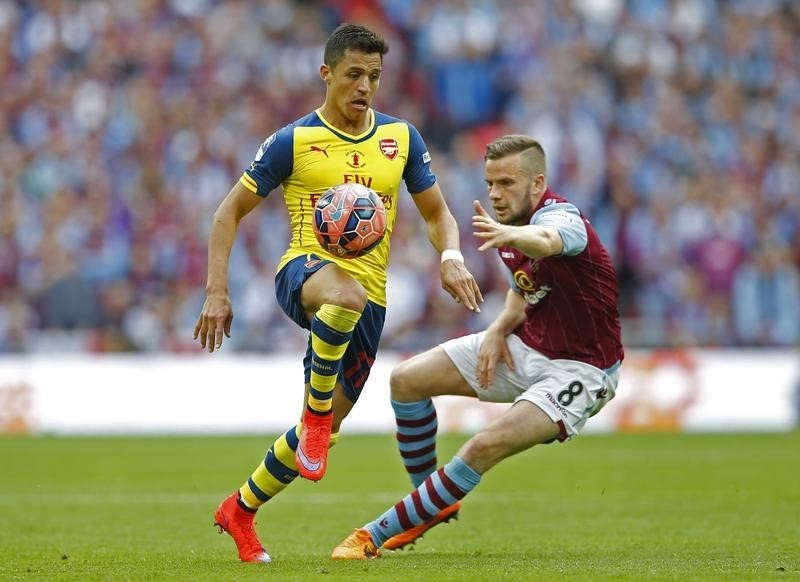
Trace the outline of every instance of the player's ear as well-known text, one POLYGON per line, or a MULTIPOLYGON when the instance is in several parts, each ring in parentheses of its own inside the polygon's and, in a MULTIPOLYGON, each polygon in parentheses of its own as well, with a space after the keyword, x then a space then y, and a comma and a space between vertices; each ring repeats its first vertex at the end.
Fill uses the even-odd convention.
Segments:
POLYGON ((540 173, 534 176, 531 185, 531 195, 538 200, 544 193, 547 187, 546 177, 540 173))
POLYGON ((326 64, 321 64, 319 73, 321 78, 326 84, 330 82, 332 74, 330 67, 326 64))

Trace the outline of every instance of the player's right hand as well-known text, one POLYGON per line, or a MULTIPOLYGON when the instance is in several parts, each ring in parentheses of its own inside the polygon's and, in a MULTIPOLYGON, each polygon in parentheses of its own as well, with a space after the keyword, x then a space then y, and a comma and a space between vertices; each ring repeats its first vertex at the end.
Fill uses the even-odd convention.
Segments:
POLYGON ((492 218, 479 201, 475 199, 473 206, 476 213, 472 218, 472 223, 474 230, 473 235, 484 240, 483 244, 477 249, 482 252, 493 248, 497 248, 510 245, 510 241, 509 236, 512 231, 512 227, 508 225, 502 224, 492 218))
POLYGON ((231 324, 233 319, 232 303, 227 293, 208 295, 205 301, 194 330, 194 340, 199 338, 201 347, 208 349, 209 353, 220 348, 223 342, 223 335, 230 337, 231 324))
POLYGON ((501 360, 505 362, 509 369, 515 370, 515 367, 512 356, 507 344, 506 337, 503 333, 494 331, 491 328, 487 330, 480 348, 476 368, 477 380, 481 388, 488 389, 493 382, 495 376, 497 364, 501 360))

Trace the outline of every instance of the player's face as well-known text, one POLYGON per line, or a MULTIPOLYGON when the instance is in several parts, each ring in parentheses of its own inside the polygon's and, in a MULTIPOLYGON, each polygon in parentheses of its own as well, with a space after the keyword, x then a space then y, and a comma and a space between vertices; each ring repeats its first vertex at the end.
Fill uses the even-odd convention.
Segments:
POLYGON ((502 224, 517 225, 527 224, 545 189, 545 180, 542 174, 532 176, 522 168, 520 154, 513 154, 496 160, 486 160, 484 174, 488 189, 488 196, 497 221, 502 224))
POLYGON ((335 112, 349 122, 357 122, 366 116, 379 85, 382 68, 382 59, 379 53, 365 53, 348 49, 345 53, 344 58, 332 69, 326 65, 322 65, 321 74, 328 87, 326 102, 333 107, 335 112))

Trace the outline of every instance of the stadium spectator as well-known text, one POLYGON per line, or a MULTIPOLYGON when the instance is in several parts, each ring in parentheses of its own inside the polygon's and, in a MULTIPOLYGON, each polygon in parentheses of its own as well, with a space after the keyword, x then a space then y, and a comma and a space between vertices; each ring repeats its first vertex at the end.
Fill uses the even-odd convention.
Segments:
MULTIPOLYGON (((468 175, 480 169, 482 133, 516 126, 541 137, 553 161, 555 190, 574 192, 612 255, 621 281, 620 308, 629 345, 671 345, 690 337, 699 345, 749 345, 727 287, 752 261, 766 236, 779 239, 794 256, 785 267, 797 277, 800 267, 800 10, 797 1, 731 2, 721 0, 611 1, 372 0, 340 1, 105 0, 52 2, 0 0, 0 131, 0 313, 14 313, 14 325, 0 324, 0 351, 92 350, 111 345, 134 350, 184 350, 202 297, 202 248, 208 234, 205 219, 219 201, 220 185, 231 183, 269 129, 289 122, 315 106, 317 56, 329 29, 347 17, 376 23, 398 53, 387 70, 378 106, 416 124, 436 151, 433 168, 447 185, 450 207, 462 223, 476 192, 468 175), (47 292, 59 266, 48 255, 53 240, 81 264, 76 275, 98 313, 66 323, 48 308, 47 292), (731 240, 737 259, 724 265, 697 253, 713 215, 731 240), (715 288, 714 324, 698 330, 689 305, 697 289, 715 288), (102 297, 122 283, 130 293, 116 293, 111 316, 102 297), (643 261, 651 252, 669 259, 663 269, 643 261), (647 228, 657 222, 671 233, 656 241, 647 228), (153 343, 139 340, 143 328, 157 328, 153 343), (453 29, 453 42, 441 43, 441 31, 453 29), (473 73, 463 78, 455 73, 461 65, 473 73), (98 325, 119 318, 122 309, 124 324, 98 325), (475 71, 491 73, 475 84, 475 71)), ((267 200, 268 210, 231 257, 238 276, 230 282, 233 300, 258 295, 265 273, 273 272, 288 237, 281 203, 267 200)), ((235 322, 230 348, 240 351, 298 347, 304 340, 281 313, 245 310, 235 322)), ((425 304, 385 342, 414 348, 461 333, 463 321, 429 321, 442 292, 433 285, 414 299, 425 304)), ((425 233, 400 221, 393 259, 413 254, 435 279, 436 258, 425 246, 425 233)), ((477 275, 486 297, 502 295, 504 281, 493 264, 477 275)), ((462 251, 474 254, 474 240, 462 229, 462 251)))
POLYGON ((792 265, 788 247, 772 245, 765 242, 748 262, 736 272, 733 283, 733 316, 737 336, 743 345, 764 346, 790 346, 800 344, 800 288, 800 277, 792 265))

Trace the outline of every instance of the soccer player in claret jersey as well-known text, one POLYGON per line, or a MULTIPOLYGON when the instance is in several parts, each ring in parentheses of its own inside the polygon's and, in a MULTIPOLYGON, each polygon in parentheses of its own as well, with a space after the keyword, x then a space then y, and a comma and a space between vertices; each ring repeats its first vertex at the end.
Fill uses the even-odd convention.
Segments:
POLYGON ((614 396, 623 354, 617 308, 617 282, 613 266, 593 227, 574 205, 547 188, 545 154, 538 141, 523 135, 507 135, 488 144, 485 157, 485 178, 495 221, 477 200, 473 225, 482 252, 496 247, 509 273, 510 286, 503 311, 486 331, 452 340, 400 364, 391 374, 391 396, 397 419, 397 438, 404 464, 416 489, 373 521, 356 530, 332 551, 334 559, 360 559, 379 556, 380 548, 398 549, 414 542, 431 527, 455 517, 462 499, 478 485, 482 475, 503 459, 538 444, 570 439, 614 396), (487 401, 514 403, 504 414, 467 441, 447 464, 436 470, 436 413, 431 397, 444 394, 474 397, 487 401))
MULTIPOLYGON (((469 310, 479 311, 481 292, 459 253, 459 232, 430 167, 430 156, 418 131, 409 123, 372 110, 371 104, 380 80, 386 42, 371 30, 348 23, 337 28, 327 40, 320 75, 327 88, 324 102, 319 109, 273 133, 260 147, 254 160, 216 210, 209 239, 207 296, 193 334, 212 353, 230 332, 233 313, 227 285, 228 261, 239 222, 275 188, 282 186, 293 234, 288 249, 278 264, 275 293, 282 308, 293 321, 311 332, 304 360, 306 397, 302 420, 278 438, 242 486, 221 503, 215 514, 215 523, 234 538, 242 562, 270 562, 270 558, 256 534, 253 517, 259 507, 283 490, 299 475, 317 482, 326 472, 328 448, 337 441, 340 424, 358 398, 374 360, 385 317, 385 289, 390 237, 395 218, 401 179, 405 184, 426 224, 430 241, 442 255, 440 271, 442 288, 469 310), (312 227, 315 201, 333 186, 349 182, 364 184, 382 197, 387 213, 387 230, 383 240, 371 253, 348 260, 328 253, 318 244, 312 227)), ((265 391, 286 389, 282 386, 270 386, 270 378, 261 378, 265 391)))

